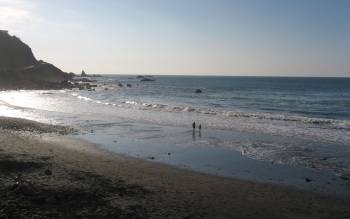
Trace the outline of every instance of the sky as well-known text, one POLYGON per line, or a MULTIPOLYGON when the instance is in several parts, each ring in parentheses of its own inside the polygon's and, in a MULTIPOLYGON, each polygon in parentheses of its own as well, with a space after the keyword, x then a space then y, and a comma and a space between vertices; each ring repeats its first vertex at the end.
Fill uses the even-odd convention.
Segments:
POLYGON ((0 29, 8 30, 11 35, 16 35, 31 47, 36 57, 53 64, 65 71, 79 73, 84 69, 87 73, 102 74, 152 74, 213 75, 268 76, 341 76, 350 77, 350 0, 344 0, 98 0, 0 0, 0 29))

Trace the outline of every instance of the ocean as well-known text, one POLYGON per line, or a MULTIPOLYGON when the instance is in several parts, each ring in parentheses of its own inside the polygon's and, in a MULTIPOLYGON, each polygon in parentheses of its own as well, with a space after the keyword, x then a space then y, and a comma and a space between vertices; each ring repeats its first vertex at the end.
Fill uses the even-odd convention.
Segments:
POLYGON ((70 125, 80 131, 72 136, 93 142, 103 149, 111 152, 198 171, 228 177, 291 185, 305 189, 341 194, 350 194, 350 78, 247 77, 159 76, 150 77, 155 81, 141 81, 142 78, 134 76, 106 75, 92 78, 97 86, 95 91, 81 90, 25 91, 1 91, 0 96, 0 115, 18 117, 54 124, 70 125), (202 126, 202 132, 192 130, 192 122, 202 126))

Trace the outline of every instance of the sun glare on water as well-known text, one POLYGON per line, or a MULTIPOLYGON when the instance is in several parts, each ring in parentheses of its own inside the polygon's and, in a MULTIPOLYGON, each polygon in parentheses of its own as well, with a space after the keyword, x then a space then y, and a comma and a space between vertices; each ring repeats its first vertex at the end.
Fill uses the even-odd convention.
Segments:
POLYGON ((0 92, 0 115, 2 116, 15 117, 28 119, 41 120, 30 114, 31 109, 44 109, 49 110, 47 101, 44 99, 39 97, 40 93, 32 91, 25 91, 22 90, 18 91, 4 91, 0 92))

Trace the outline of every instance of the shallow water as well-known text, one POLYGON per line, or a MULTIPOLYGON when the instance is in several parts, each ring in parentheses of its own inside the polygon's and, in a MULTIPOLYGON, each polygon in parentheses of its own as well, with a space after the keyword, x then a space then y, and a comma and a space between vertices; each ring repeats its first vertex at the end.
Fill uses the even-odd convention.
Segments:
POLYGON ((317 191, 349 195, 350 158, 350 79, 291 78, 255 78, 233 77, 155 77, 156 82, 142 82, 133 76, 109 76, 97 78, 99 87, 96 91, 65 90, 61 91, 12 91, 0 93, 0 115, 21 117, 49 123, 70 125, 80 129, 82 134, 78 136, 96 143, 103 148, 114 152, 209 173, 252 180, 286 184, 317 191), (203 125, 201 137, 197 131, 193 134, 191 128, 192 120, 203 125), (197 95, 194 91, 199 88, 204 92, 197 95), (120 81, 125 87, 118 87, 120 81), (306 177, 312 181, 306 182, 306 177), (132 86, 126 88, 127 83, 132 86))

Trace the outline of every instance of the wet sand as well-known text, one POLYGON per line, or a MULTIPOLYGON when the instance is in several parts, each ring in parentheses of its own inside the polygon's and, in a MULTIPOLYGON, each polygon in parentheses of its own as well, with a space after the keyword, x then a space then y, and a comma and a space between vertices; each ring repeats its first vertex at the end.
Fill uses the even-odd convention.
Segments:
POLYGON ((63 135, 72 130, 59 126, 51 126, 25 120, 18 119, 0 118, 0 218, 17 218, 21 217, 38 218, 74 218, 78 217, 91 218, 220 218, 350 218, 350 201, 297 190, 287 187, 218 177, 175 168, 160 164, 152 163, 141 160, 108 153, 99 149, 93 144, 69 138, 63 135))

